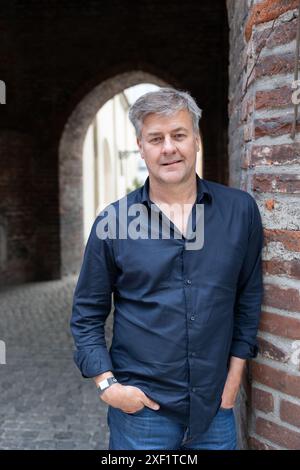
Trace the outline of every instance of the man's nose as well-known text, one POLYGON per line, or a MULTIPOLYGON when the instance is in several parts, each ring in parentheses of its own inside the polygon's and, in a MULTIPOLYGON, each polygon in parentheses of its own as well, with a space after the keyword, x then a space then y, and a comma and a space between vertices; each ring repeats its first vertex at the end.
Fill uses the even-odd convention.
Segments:
POLYGON ((162 153, 166 154, 171 153, 177 152, 176 151, 176 147, 174 144, 174 143, 171 138, 167 137, 166 136, 163 142, 162 153))

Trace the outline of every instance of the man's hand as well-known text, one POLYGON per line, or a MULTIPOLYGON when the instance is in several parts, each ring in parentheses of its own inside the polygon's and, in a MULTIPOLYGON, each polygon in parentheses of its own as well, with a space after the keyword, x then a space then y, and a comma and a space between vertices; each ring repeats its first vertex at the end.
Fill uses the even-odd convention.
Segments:
POLYGON ((233 408, 235 403, 236 398, 239 391, 240 386, 242 378, 243 371, 246 360, 231 356, 230 363, 227 379, 223 390, 221 408, 233 408))
MULTIPOLYGON (((134 413, 141 410, 145 406, 157 411, 161 406, 146 396, 144 392, 138 388, 133 386, 126 386, 116 383, 106 389, 100 396, 102 400, 113 407, 118 408, 127 413, 134 413)), ((99 382, 105 379, 113 376, 112 371, 108 371, 98 376, 94 377, 94 381, 98 387, 99 382)))
POLYGON ((159 410, 159 405, 146 396, 144 392, 138 388, 133 386, 127 386, 116 383, 106 389, 101 395, 101 399, 105 402, 113 407, 118 408, 127 413, 134 413, 140 410, 146 406, 154 410, 159 410))

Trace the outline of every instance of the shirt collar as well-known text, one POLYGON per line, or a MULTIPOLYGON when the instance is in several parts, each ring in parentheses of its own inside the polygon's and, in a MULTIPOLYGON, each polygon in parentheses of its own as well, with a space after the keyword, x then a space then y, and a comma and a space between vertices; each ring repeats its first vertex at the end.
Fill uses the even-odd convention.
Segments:
MULTIPOLYGON (((197 203, 200 203, 203 197, 207 197, 207 198, 210 202, 212 199, 212 195, 206 183, 203 179, 199 177, 197 173, 196 172, 197 188, 197 203)), ((152 202, 150 199, 149 194, 149 176, 148 176, 144 184, 141 188, 141 199, 142 203, 146 201, 150 207, 152 202)))

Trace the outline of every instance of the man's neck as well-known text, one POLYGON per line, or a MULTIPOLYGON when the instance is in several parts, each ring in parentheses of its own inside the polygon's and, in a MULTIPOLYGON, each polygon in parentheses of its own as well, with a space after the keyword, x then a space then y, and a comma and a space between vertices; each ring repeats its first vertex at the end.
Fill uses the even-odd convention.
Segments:
POLYGON ((196 176, 194 173, 193 177, 188 180, 178 184, 161 184, 154 180, 149 175, 149 196, 151 201, 161 204, 162 203, 171 205, 174 204, 190 204, 195 202, 197 193, 197 185, 196 176))

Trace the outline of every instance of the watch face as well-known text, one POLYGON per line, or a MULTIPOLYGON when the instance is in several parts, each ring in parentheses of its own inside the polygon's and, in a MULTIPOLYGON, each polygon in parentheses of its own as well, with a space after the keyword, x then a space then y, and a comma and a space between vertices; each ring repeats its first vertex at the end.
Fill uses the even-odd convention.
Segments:
POLYGON ((108 380, 106 379, 104 380, 101 382, 100 382, 99 386, 100 384, 100 389, 103 390, 109 386, 108 380))

